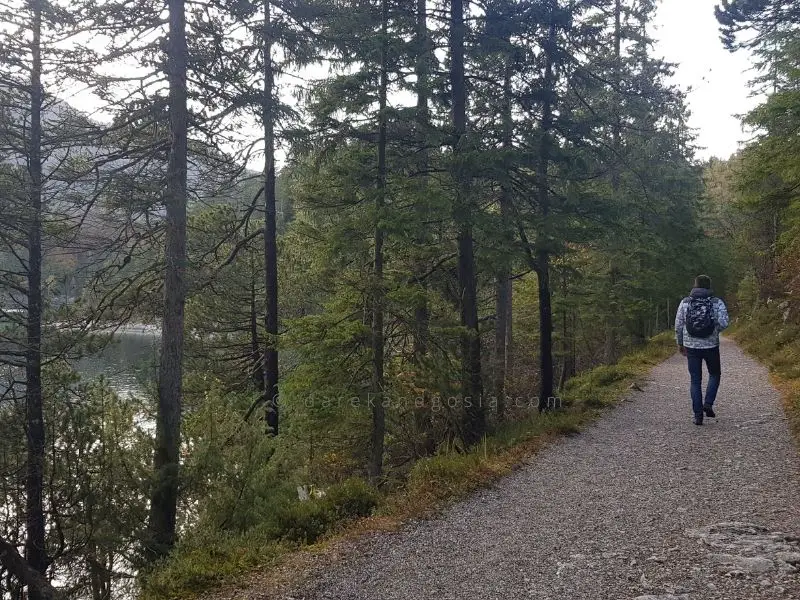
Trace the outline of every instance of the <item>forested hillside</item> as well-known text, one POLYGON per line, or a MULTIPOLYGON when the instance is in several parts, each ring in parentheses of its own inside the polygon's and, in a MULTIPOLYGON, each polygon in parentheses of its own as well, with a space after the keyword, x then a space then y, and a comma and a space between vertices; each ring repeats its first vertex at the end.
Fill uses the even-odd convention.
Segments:
POLYGON ((654 0, 489 0, 482 2, 407 0, 198 1, 0 0, 0 360, 3 364, 0 404, 0 594, 5 598, 173 596, 205 588, 333 531, 344 521, 370 513, 394 492, 454 469, 450 456, 469 456, 495 438, 515 439, 603 403, 570 382, 599 366, 598 381, 615 381, 614 363, 672 325, 674 310, 697 272, 711 273, 718 294, 735 293, 740 305, 789 298, 797 285, 795 131, 797 9, 784 2, 726 2, 718 14, 729 44, 751 43, 765 63, 766 103, 747 118, 761 136, 737 158, 704 166, 696 159, 684 93, 669 83, 673 67, 652 53, 654 0), (158 375, 135 396, 119 395, 107 380, 81 377, 74 360, 101 349, 116 328, 136 322, 159 327, 158 375), (53 119, 54 107, 70 101, 98 108, 53 119), (740 42, 737 31, 759 31, 753 42, 740 42))
POLYGON ((711 235, 728 240, 731 279, 738 282, 734 290, 741 318, 736 337, 750 351, 769 365, 782 392, 794 433, 800 436, 800 316, 798 300, 800 284, 800 141, 797 134, 800 127, 800 7, 791 2, 762 0, 753 2, 737 1, 726 2, 716 11, 725 46, 732 51, 751 50, 755 58, 752 88, 762 102, 744 118, 745 130, 753 133, 745 148, 726 161, 712 161, 706 168, 705 179, 714 225, 711 235))
POLYGON ((729 236, 738 252, 740 285, 739 296, 744 309, 748 311, 768 303, 783 304, 788 318, 800 288, 798 273, 800 253, 800 208, 798 190, 800 186, 800 143, 796 136, 800 122, 800 103, 798 61, 800 57, 800 8, 790 3, 763 0, 759 2, 726 2, 717 12, 726 46, 733 51, 742 48, 752 49, 757 60, 753 90, 763 94, 764 101, 746 117, 744 122, 754 133, 754 137, 742 151, 727 161, 714 161, 707 167, 706 176, 709 192, 719 214, 720 234, 729 236))

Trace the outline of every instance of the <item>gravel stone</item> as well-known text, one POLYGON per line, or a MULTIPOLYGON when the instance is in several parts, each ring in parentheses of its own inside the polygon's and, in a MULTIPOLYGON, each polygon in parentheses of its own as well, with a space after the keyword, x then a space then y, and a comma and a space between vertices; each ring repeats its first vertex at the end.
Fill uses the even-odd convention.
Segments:
MULTIPOLYGON (((699 428, 692 424, 686 360, 678 354, 653 370, 642 391, 630 392, 629 399, 581 434, 554 443, 517 472, 451 508, 435 520, 411 522, 399 532, 370 534, 337 550, 337 561, 310 567, 313 572, 296 588, 278 596, 285 599, 392 600, 432 599, 437 600, 534 598, 560 600, 743 600, 800 597, 800 579, 793 565, 798 564, 800 521, 800 461, 790 436, 778 394, 769 383, 766 369, 742 353, 732 341, 722 341, 723 381, 716 409, 718 416, 699 428)), ((266 598, 252 588, 237 597, 266 598)))

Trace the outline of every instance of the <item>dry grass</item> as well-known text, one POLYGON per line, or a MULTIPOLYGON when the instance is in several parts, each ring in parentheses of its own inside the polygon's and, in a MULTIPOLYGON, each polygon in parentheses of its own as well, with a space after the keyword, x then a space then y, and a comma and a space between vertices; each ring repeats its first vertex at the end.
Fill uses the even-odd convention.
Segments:
POLYGON ((746 352, 755 357, 769 368, 771 381, 781 394, 784 407, 795 442, 800 448, 800 324, 789 322, 784 323, 782 315, 777 309, 762 308, 749 317, 738 321, 732 332, 732 336, 746 352))

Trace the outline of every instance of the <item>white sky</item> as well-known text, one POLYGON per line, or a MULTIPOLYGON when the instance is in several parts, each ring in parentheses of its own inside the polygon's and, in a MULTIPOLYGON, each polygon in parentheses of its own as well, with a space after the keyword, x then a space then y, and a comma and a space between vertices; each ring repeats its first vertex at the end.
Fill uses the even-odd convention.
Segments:
POLYGON ((697 130, 698 158, 706 159, 712 156, 727 158, 738 149, 739 142, 746 141, 748 134, 742 130, 740 119, 736 116, 747 112, 757 104, 757 98, 751 98, 747 83, 753 76, 750 57, 743 51, 732 54, 725 50, 719 39, 718 27, 713 8, 720 0, 662 0, 656 19, 656 29, 651 35, 658 40, 654 51, 670 62, 678 63, 674 81, 684 90, 692 88, 688 98, 691 111, 690 126, 697 130))

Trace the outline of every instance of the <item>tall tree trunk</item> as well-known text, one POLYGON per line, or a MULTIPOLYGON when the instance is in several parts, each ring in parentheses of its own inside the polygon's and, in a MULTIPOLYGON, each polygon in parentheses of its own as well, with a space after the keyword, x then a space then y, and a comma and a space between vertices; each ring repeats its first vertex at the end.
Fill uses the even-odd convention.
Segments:
POLYGON ((515 352, 514 345, 514 338, 513 334, 514 330, 513 323, 514 312, 513 307, 514 294, 513 289, 513 279, 509 277, 507 301, 508 302, 506 332, 506 377, 507 381, 513 381, 514 375, 515 352))
MULTIPOLYGON (((257 304, 257 292, 256 288, 257 272, 255 262, 252 255, 249 258, 251 275, 250 282, 250 310, 249 319, 252 380, 255 387, 263 392, 263 387, 265 379, 262 358, 262 351, 258 332, 259 314, 257 304)), ((245 229, 245 235, 247 235, 247 229, 245 229)))
MULTIPOLYGON (((26 398, 27 456, 25 485, 26 493, 26 528, 25 557, 30 567, 38 573, 45 575, 48 564, 45 542, 45 522, 43 504, 45 445, 42 386, 42 341, 41 337, 43 304, 42 279, 42 163, 41 153, 42 135, 41 113, 43 98, 41 79, 42 62, 41 51, 42 8, 40 0, 32 0, 30 6, 33 14, 31 47, 32 63, 30 84, 31 118, 29 146, 28 150, 30 217, 28 235, 27 300, 26 398)), ((32 585, 29 589, 29 599, 36 600, 43 598, 42 591, 32 585)))
MULTIPOLYGON (((427 135, 430 117, 429 110, 429 77, 431 54, 431 45, 427 14, 427 0, 417 0, 416 25, 417 58, 415 63, 417 108, 416 119, 420 146, 419 165, 421 180, 420 190, 424 196, 416 203, 419 225, 417 240, 420 246, 425 247, 428 237, 424 223, 428 213, 427 198, 424 194, 427 188, 429 161, 429 153, 427 147, 427 135)), ((428 352, 430 313, 427 298, 427 286, 424 281, 420 281, 421 293, 415 307, 414 346, 415 361, 419 361, 428 352)), ((420 267, 417 274, 419 280, 424 273, 425 267, 420 262, 420 267)))
MULTIPOLYGON (((416 15, 416 38, 417 54, 415 66, 417 107, 416 120, 419 147, 418 168, 420 174, 419 195, 416 204, 416 214, 418 225, 417 242, 420 248, 426 248, 430 244, 431 238, 426 225, 430 211, 428 193, 429 181, 428 172, 430 164, 429 140, 430 120, 429 100, 430 94, 430 73, 433 56, 433 46, 428 25, 427 0, 417 0, 416 15)), ((420 290, 414 313, 414 362, 420 367, 429 350, 430 336, 430 309, 428 301, 428 286, 423 277, 427 269, 426 261, 417 261, 416 276, 420 290)), ((416 429, 421 438, 415 454, 420 457, 434 454, 436 447, 436 441, 433 430, 432 412, 428 404, 429 395, 426 389, 423 393, 422 406, 415 409, 414 414, 416 429)))
POLYGON ((552 350, 552 335, 553 325, 550 280, 550 254, 546 251, 538 251, 536 255, 539 303, 540 333, 540 377, 539 410, 544 411, 551 407, 552 400, 554 396, 554 372, 552 350))
POLYGON ((548 169, 550 160, 551 149, 550 133, 553 127, 553 96, 555 92, 555 82, 553 60, 556 48, 556 30, 555 11, 557 7, 557 0, 550 0, 550 22, 547 42, 545 47, 544 100, 540 126, 541 132, 539 155, 536 172, 537 186, 537 195, 543 226, 535 255, 538 285, 540 328, 540 375, 539 410, 544 411, 550 406, 554 393, 554 380, 552 346, 552 336, 553 326, 550 279, 550 250, 551 234, 549 230, 550 203, 548 169))
MULTIPOLYGON (((575 375, 576 368, 575 361, 575 353, 574 308, 565 303, 562 314, 562 330, 561 351, 563 358, 562 370, 558 385, 559 391, 563 390, 568 380, 575 375)), ((568 276, 563 273, 561 283, 561 294, 564 299, 569 298, 569 291, 568 276)))
POLYGON ((498 273, 496 281, 496 309, 495 332, 494 374, 494 394, 496 398, 496 406, 497 418, 502 420, 506 409, 505 402, 506 390, 505 386, 506 378, 506 365, 508 342, 507 338, 509 315, 510 278, 507 269, 501 269, 498 273))
POLYGON ((453 173, 456 189, 456 196, 454 204, 454 220, 457 227, 458 249, 458 278, 461 302, 461 325, 463 329, 461 346, 462 374, 462 390, 464 406, 463 441, 468 446, 474 445, 483 437, 486 428, 482 392, 481 363, 481 347, 478 324, 477 288, 473 233, 473 213, 470 198, 470 180, 469 167, 464 165, 464 139, 467 129, 466 107, 467 99, 464 58, 465 48, 464 0, 451 0, 451 19, 449 40, 451 59, 451 78, 454 169, 453 173))
POLYGON ((155 480, 150 501, 148 553, 153 560, 165 556, 175 544, 180 458, 180 437, 182 402, 182 370, 186 289, 187 244, 186 240, 187 180, 187 153, 188 121, 186 76, 188 60, 184 0, 168 0, 169 25, 167 62, 169 89, 170 146, 165 197, 166 217, 164 300, 158 385, 158 407, 154 461, 155 480))
POLYGON ((383 249, 385 234, 382 221, 385 202, 387 171, 386 159, 387 145, 388 49, 388 0, 381 0, 381 53, 379 90, 377 191, 375 202, 374 288, 373 293, 372 338, 373 363, 372 384, 373 401, 372 406, 372 433, 369 472, 370 478, 374 480, 382 475, 385 430, 384 387, 384 263, 383 249))
MULTIPOLYGON (((622 35, 621 20, 622 9, 620 0, 615 0, 614 65, 613 113, 612 140, 613 156, 611 166, 611 179, 612 195, 615 202, 619 202, 620 182, 621 121, 621 111, 620 92, 622 67, 621 62, 621 39, 622 35)), ((608 272, 609 298, 607 298, 608 313, 605 320, 605 326, 606 334, 605 338, 604 359, 607 364, 614 364, 618 357, 617 321, 618 315, 616 310, 615 293, 618 273, 614 262, 615 258, 612 253, 608 272)), ((612 241, 612 248, 616 245, 612 241)))
MULTIPOLYGON (((510 250, 513 240, 513 229, 512 190, 510 178, 510 164, 509 157, 513 147, 512 85, 511 79, 513 66, 511 50, 507 49, 504 63, 504 77, 502 115, 503 132, 502 136, 503 162, 503 174, 501 180, 500 210, 503 227, 503 246, 506 253, 502 259, 502 264, 496 276, 496 310, 495 333, 494 378, 494 392, 497 402, 497 417, 502 420, 505 410, 506 381, 508 365, 510 324, 512 317, 512 290, 510 250)), ((509 46, 511 40, 505 40, 509 46)))
POLYGON ((279 382, 278 352, 276 347, 278 332, 278 285, 277 262, 276 196, 275 146, 274 124, 275 120, 274 101, 274 69, 272 58, 273 37, 271 18, 271 0, 265 0, 264 5, 263 49, 264 71, 264 95, 262 101, 262 119, 264 128, 265 144, 264 192, 265 202, 264 248, 265 256, 265 283, 266 303, 265 324, 267 337, 264 360, 264 390, 266 405, 266 419, 268 431, 271 435, 278 435, 279 425, 278 386, 279 382))
POLYGON ((612 255, 606 276, 608 289, 608 295, 605 299, 607 313, 605 317, 604 362, 607 364, 613 364, 617 361, 618 355, 618 347, 617 322, 620 317, 617 309, 616 294, 616 290, 618 271, 613 263, 614 259, 612 255))

